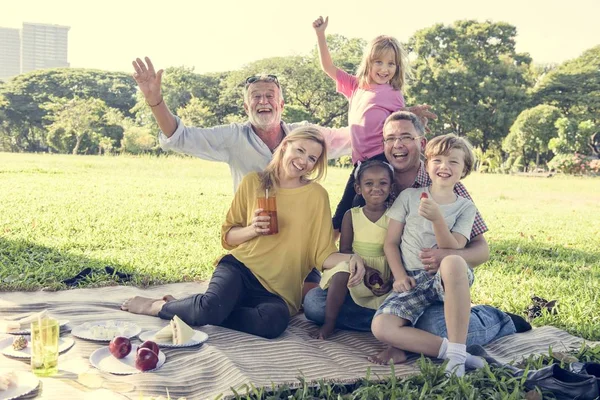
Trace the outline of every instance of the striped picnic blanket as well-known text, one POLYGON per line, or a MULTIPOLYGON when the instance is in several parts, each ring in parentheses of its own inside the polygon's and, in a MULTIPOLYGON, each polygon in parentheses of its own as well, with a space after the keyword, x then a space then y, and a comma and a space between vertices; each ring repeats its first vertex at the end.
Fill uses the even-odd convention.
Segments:
MULTIPOLYGON (((118 376, 99 371, 89 364, 89 355, 105 344, 75 338, 75 346, 59 357, 59 376, 42 379, 42 387, 34 394, 45 399, 78 399, 99 398, 140 399, 142 395, 165 396, 167 387, 172 398, 183 396, 189 399, 212 399, 221 394, 227 396, 233 394, 231 387, 244 394, 243 384, 252 384, 257 387, 286 384, 297 385, 301 376, 308 381, 324 380, 345 383, 352 383, 365 376, 370 367, 372 376, 384 378, 390 374, 390 367, 370 364, 365 356, 379 351, 383 346, 369 333, 339 331, 326 341, 311 339, 310 334, 316 327, 301 314, 294 317, 285 333, 277 339, 269 340, 219 327, 209 326, 197 328, 209 334, 209 341, 198 347, 171 349, 162 349, 166 356, 166 363, 156 372, 123 376, 118 376), (95 377, 93 386, 88 383, 90 377, 95 377)), ((164 326, 169 322, 153 317, 136 315, 121 311, 119 307, 124 300, 135 295, 154 297, 171 294, 177 298, 204 291, 207 285, 203 283, 179 283, 145 289, 123 286, 50 292, 12 292, 0 294, 0 317, 22 314, 48 309, 52 315, 60 319, 68 319, 70 328, 86 322, 113 320, 134 322, 144 330, 154 330, 164 326)), ((501 361, 510 361, 530 354, 545 353, 551 345, 556 351, 580 347, 582 340, 554 327, 547 326, 525 333, 502 338, 486 346, 489 354, 501 361)), ((415 357, 405 364, 397 365, 395 369, 397 376, 406 376, 418 372, 415 357)), ((29 370, 28 363, 0 355, 0 367, 29 370)), ((0 334, 1 341, 6 335, 0 334)))

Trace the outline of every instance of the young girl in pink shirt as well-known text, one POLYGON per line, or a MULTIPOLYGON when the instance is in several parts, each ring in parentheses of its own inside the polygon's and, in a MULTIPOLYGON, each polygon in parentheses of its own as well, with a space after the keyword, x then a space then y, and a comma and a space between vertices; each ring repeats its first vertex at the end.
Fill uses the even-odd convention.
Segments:
MULTIPOLYGON (((337 68, 333 63, 327 45, 325 34, 329 19, 320 17, 312 23, 317 35, 321 65, 324 72, 336 82, 338 92, 342 93, 349 101, 348 121, 351 133, 352 149, 352 161, 355 167, 358 163, 371 159, 386 161, 383 151, 383 126, 387 116, 405 106, 402 90, 404 86, 407 67, 407 55, 397 40, 389 36, 379 36, 373 40, 365 51, 361 63, 355 76, 337 68)), ((353 169, 343 195, 333 217, 334 230, 339 233, 343 217, 346 211, 351 208, 355 194, 353 169)))

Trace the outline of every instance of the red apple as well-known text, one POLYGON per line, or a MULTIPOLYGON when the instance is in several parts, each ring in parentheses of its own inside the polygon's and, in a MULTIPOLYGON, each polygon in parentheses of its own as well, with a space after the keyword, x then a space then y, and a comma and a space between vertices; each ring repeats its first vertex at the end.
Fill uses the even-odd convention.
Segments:
POLYGON ((158 355, 148 348, 142 348, 138 350, 137 355, 135 361, 135 365, 138 370, 143 371, 147 371, 156 368, 158 361, 158 355))
POLYGON ((143 348, 147 348, 151 350, 156 354, 158 355, 159 353, 159 347, 155 342, 148 340, 144 342, 138 347, 137 353, 138 352, 143 348))
POLYGON ((132 348, 130 340, 127 337, 117 336, 111 340, 109 346, 109 350, 113 356, 119 359, 123 358, 129 354, 132 348))

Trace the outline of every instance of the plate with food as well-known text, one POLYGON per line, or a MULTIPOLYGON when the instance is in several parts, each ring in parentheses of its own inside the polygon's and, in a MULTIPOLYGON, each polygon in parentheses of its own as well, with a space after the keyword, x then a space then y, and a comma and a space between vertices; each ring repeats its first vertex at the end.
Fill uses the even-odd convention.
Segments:
POLYGON ((9 400, 16 399, 31 393, 37 389, 40 381, 35 375, 27 371, 13 371, 0 369, 0 400, 9 400))
POLYGON ((111 341, 109 345, 96 350, 91 354, 89 359, 92 366, 102 371, 118 375, 127 375, 154 371, 160 368, 166 362, 166 356, 158 347, 155 342, 147 341, 140 345, 132 344, 128 338, 124 337, 116 337, 111 341))
MULTIPOLYGON (((49 314, 47 310, 42 311, 37 313, 34 313, 24 317, 16 319, 17 318, 6 318, 0 322, 0 331, 10 334, 19 335, 27 335, 31 333, 31 322, 41 319, 48 318, 56 318, 49 314)), ((61 329, 69 323, 69 320, 63 319, 58 319, 59 325, 61 329)))
MULTIPOLYGON (((31 349, 30 336, 19 335, 15 337, 10 337, 0 340, 0 352, 6 356, 16 358, 27 359, 31 359, 31 349)), ((58 350, 60 354, 70 349, 74 344, 73 338, 59 337, 58 350)))
POLYGON ((71 334, 76 337, 83 339, 104 342, 109 342, 114 338, 120 336, 126 337, 130 339, 136 336, 141 332, 141 328, 137 324, 125 321, 107 320, 108 321, 92 322, 88 322, 73 328, 71 334))
POLYGON ((201 331, 195 330, 190 327, 177 316, 175 316, 167 326, 157 331, 147 331, 139 334, 139 339, 143 341, 150 340, 158 344, 159 347, 172 348, 197 346, 207 341, 209 335, 201 331))

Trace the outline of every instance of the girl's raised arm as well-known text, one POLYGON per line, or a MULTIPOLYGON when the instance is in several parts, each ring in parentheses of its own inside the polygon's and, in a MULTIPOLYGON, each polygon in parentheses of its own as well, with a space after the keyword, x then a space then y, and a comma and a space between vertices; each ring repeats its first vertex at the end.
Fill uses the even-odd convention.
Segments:
POLYGON ((317 36, 318 42, 318 46, 320 58, 321 66, 323 70, 331 79, 336 80, 337 69, 333 63, 327 44, 326 40, 325 31, 328 25, 328 16, 324 20, 322 16, 314 21, 312 25, 315 30, 317 36))

